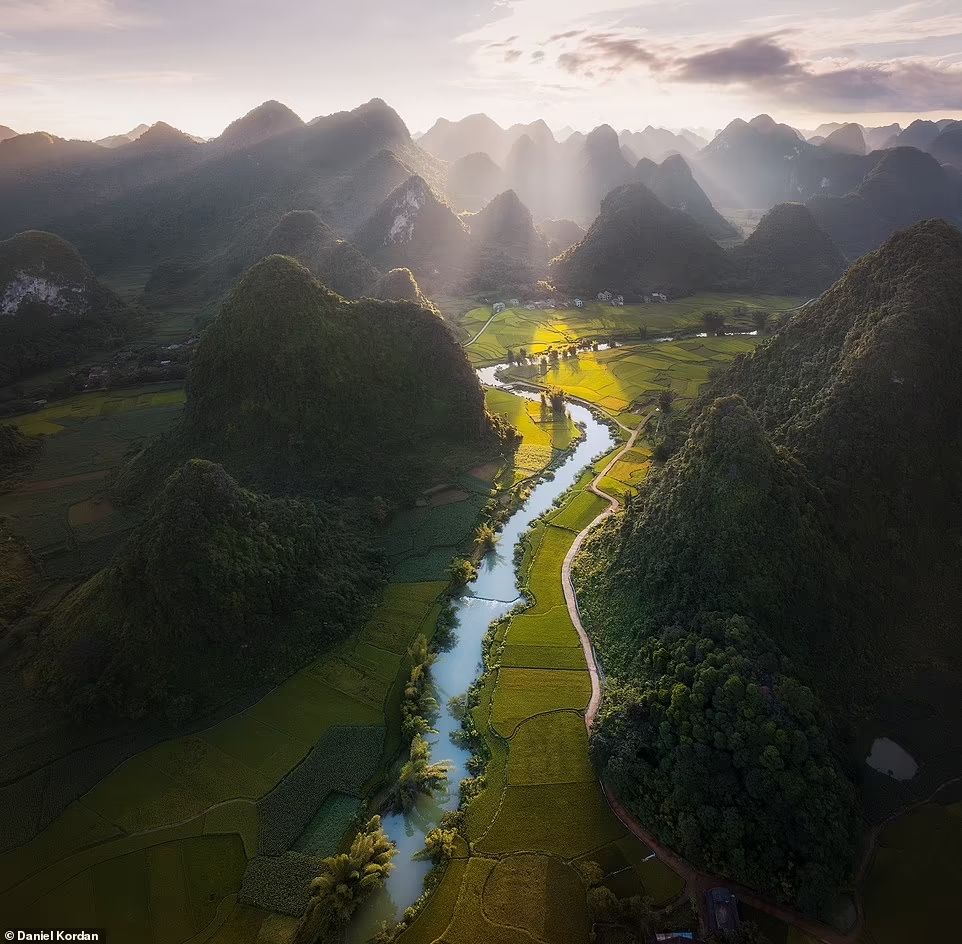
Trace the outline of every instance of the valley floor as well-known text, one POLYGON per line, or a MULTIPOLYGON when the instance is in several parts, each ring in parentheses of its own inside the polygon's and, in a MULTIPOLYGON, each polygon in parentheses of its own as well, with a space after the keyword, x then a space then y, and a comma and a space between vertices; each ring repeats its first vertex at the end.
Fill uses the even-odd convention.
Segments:
MULTIPOLYGON (((546 422, 537 405, 501 390, 489 390, 487 407, 517 425, 524 437, 513 468, 475 467, 397 516, 384 541, 395 575, 375 616, 361 633, 307 667, 247 708, 196 732, 141 748, 65 805, 73 775, 57 780, 62 744, 19 726, 3 734, 4 793, 32 823, 48 824, 30 841, 0 854, 0 912, 9 924, 107 926, 118 939, 157 944, 283 942, 289 940, 306 879, 303 856, 323 856, 338 850, 399 750, 400 690, 408 670, 407 647, 418 633, 431 634, 448 588, 447 564, 466 545, 483 506, 494 493, 523 485, 572 444, 572 424, 546 422), (28 770, 31 741, 44 744, 29 790, 44 802, 28 808, 11 782, 28 770)), ((520 580, 534 602, 496 626, 472 719, 490 757, 478 795, 464 808, 463 841, 422 910, 400 937, 403 944, 530 942, 585 944, 589 929, 579 862, 595 861, 618 895, 650 896, 663 929, 692 929, 697 924, 680 876, 626 829, 609 807, 589 759, 585 716, 593 694, 582 641, 569 613, 562 573, 576 537, 610 505, 642 484, 652 460, 648 443, 626 437, 656 415, 657 394, 670 387, 683 406, 692 400, 713 367, 754 346, 755 339, 722 336, 587 351, 548 367, 514 367, 511 377, 536 388, 560 387, 624 426, 618 448, 598 460, 525 537, 520 580)), ((109 554, 133 522, 105 498, 104 481, 131 445, 173 423, 184 397, 176 387, 154 387, 120 393, 82 395, 18 420, 24 432, 48 434, 44 455, 27 475, 0 499, 0 511, 43 559, 54 597, 109 554)), ((865 923, 858 944, 887 944, 935 937, 952 925, 952 890, 962 883, 956 853, 962 842, 962 802, 949 792, 884 826, 861 887, 865 923)), ((725 299, 703 298, 683 309, 649 305, 661 322, 627 309, 592 306, 577 325, 564 313, 509 310, 504 320, 469 312, 459 323, 476 364, 500 360, 508 347, 536 352, 584 337, 674 330, 697 322, 699 306, 726 307, 725 299)), ((745 910, 775 944, 810 944, 815 939, 762 911, 745 910)), ((790 308, 797 300, 729 299, 732 307, 759 305, 790 308)), ((15 701, 9 678, 4 703, 15 701)))

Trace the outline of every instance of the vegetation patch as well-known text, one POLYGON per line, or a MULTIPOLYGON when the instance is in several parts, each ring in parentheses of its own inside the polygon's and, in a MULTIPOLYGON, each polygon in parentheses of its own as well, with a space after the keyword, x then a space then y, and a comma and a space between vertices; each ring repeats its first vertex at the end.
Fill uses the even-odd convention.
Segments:
POLYGON ((323 820, 322 810, 326 799, 332 792, 346 793, 358 798, 364 785, 374 774, 382 757, 383 727, 335 727, 328 731, 302 762, 295 767, 278 786, 257 803, 260 828, 258 848, 262 855, 280 854, 295 846, 305 830, 309 830, 318 816, 323 820))
POLYGON ((535 716, 521 724, 511 739, 507 767, 507 782, 511 785, 518 785, 593 782, 596 777, 588 756, 588 739, 583 717, 575 711, 557 711, 535 716))
MULTIPOLYGON (((796 307, 804 298, 734 293, 697 293, 662 304, 629 304, 619 307, 590 300, 581 308, 569 308, 551 311, 510 308, 495 316, 479 338, 465 348, 473 364, 485 364, 505 361, 509 350, 516 353, 523 348, 530 354, 539 355, 554 347, 566 346, 583 339, 606 340, 613 337, 626 340, 669 335, 687 331, 701 332, 704 311, 714 310, 723 313, 730 328, 740 330, 754 329, 753 313, 759 310, 777 312, 796 307)), ((469 339, 474 337, 491 317, 491 307, 469 308, 462 316, 454 316, 458 325, 469 339)))
POLYGON ((500 809, 490 828, 473 845, 481 854, 496 854, 522 850, 551 854, 567 859, 575 858, 624 834, 624 829, 612 814, 597 782, 586 782, 508 786, 504 792, 500 809))
POLYGON ((582 944, 588 937, 587 915, 584 904, 585 888, 578 871, 556 858, 522 853, 500 858, 490 872, 484 885, 482 907, 485 916, 494 924, 521 929, 545 944, 582 944))
POLYGON ((883 829, 862 892, 865 915, 865 944, 899 944, 904 941, 938 939, 955 920, 957 891, 962 885, 962 861, 958 855, 962 844, 962 802, 947 805, 927 804, 900 816, 883 829))
POLYGON ((588 671, 557 670, 542 668, 518 668, 504 667, 499 670, 491 715, 491 725, 495 731, 505 737, 511 737, 519 723, 526 719, 543 712, 571 709, 582 712, 587 705, 592 691, 588 671))

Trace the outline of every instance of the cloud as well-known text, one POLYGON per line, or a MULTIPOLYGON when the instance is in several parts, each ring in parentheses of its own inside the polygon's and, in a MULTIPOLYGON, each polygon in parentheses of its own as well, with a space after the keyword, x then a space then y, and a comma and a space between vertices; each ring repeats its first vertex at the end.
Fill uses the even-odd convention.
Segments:
POLYGON ((517 61, 523 54, 522 50, 516 49, 509 49, 504 54, 504 61, 510 63, 517 61))
POLYGON ((539 62, 544 59, 545 55, 543 50, 537 50, 532 52, 530 57, 533 62, 539 62))
POLYGON ((559 41, 573 38, 583 34, 585 30, 570 30, 562 32, 556 33, 548 37, 544 44, 554 43, 559 41))
POLYGON ((727 46, 713 49, 680 58, 673 65, 673 76, 680 81, 712 83, 753 82, 768 78, 782 79, 797 75, 801 72, 801 66, 797 62, 794 54, 779 43, 773 36, 748 36, 727 46))
POLYGON ((943 109, 962 109, 962 64, 920 60, 898 60, 890 62, 866 63, 820 71, 806 70, 798 82, 786 84, 778 90, 783 100, 839 111, 850 109, 890 111, 929 111, 943 109))
POLYGON ((851 109, 890 111, 923 111, 962 108, 962 62, 921 57, 874 61, 853 61, 850 57, 827 59, 808 58, 785 44, 784 33, 743 36, 723 45, 701 46, 685 53, 674 47, 610 32, 582 34, 574 46, 559 54, 555 63, 566 73, 592 78, 638 68, 657 75, 664 82, 727 86, 766 94, 780 101, 832 111, 851 109))
POLYGON ((115 0, 0 0, 0 30, 6 34, 40 32, 67 31, 85 31, 122 28, 147 24, 152 21, 142 15, 119 9, 115 0))

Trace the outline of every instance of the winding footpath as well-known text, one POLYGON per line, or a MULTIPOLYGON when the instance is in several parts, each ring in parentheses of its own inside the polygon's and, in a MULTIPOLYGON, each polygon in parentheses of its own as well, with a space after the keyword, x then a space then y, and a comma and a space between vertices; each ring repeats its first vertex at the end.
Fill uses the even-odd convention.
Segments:
MULTIPOLYGON (((796 928, 824 944, 855 944, 862 934, 864 917, 859 896, 855 895, 857 918, 850 931, 843 932, 808 918, 783 905, 723 877, 702 872, 660 842, 641 826, 602 782, 601 786, 611 810, 626 829, 647 846, 684 880, 686 889, 694 896, 703 933, 707 926, 704 905, 706 890, 721 884, 735 892, 739 900, 796 928)), ((618 498, 602 490, 599 484, 618 461, 636 444, 641 427, 632 430, 618 422, 620 429, 630 433, 629 438, 587 487, 592 493, 608 501, 610 505, 579 533, 564 559, 561 573, 564 596, 569 614, 580 638, 591 681, 591 696, 585 712, 585 723, 590 733, 596 721, 602 698, 601 674, 591 640, 583 625, 571 575, 572 565, 589 533, 622 507, 618 498)), ((868 853, 859 872, 864 872, 868 853)))

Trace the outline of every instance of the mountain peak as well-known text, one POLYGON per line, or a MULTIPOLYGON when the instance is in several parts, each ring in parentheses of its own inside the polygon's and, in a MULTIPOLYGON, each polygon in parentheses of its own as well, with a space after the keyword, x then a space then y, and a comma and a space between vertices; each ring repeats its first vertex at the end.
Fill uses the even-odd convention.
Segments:
POLYGON ((775 130, 778 126, 772 117, 763 113, 753 118, 747 125, 761 132, 770 132, 775 130))
POLYGON ((148 150, 196 146, 196 142, 191 136, 163 121, 159 121, 148 127, 150 128, 137 138, 129 143, 120 147, 125 150, 131 149, 148 150))
POLYGON ((273 136, 304 126, 303 120, 287 106, 275 100, 268 100, 229 124, 217 140, 222 143, 240 147, 250 146, 273 136))

